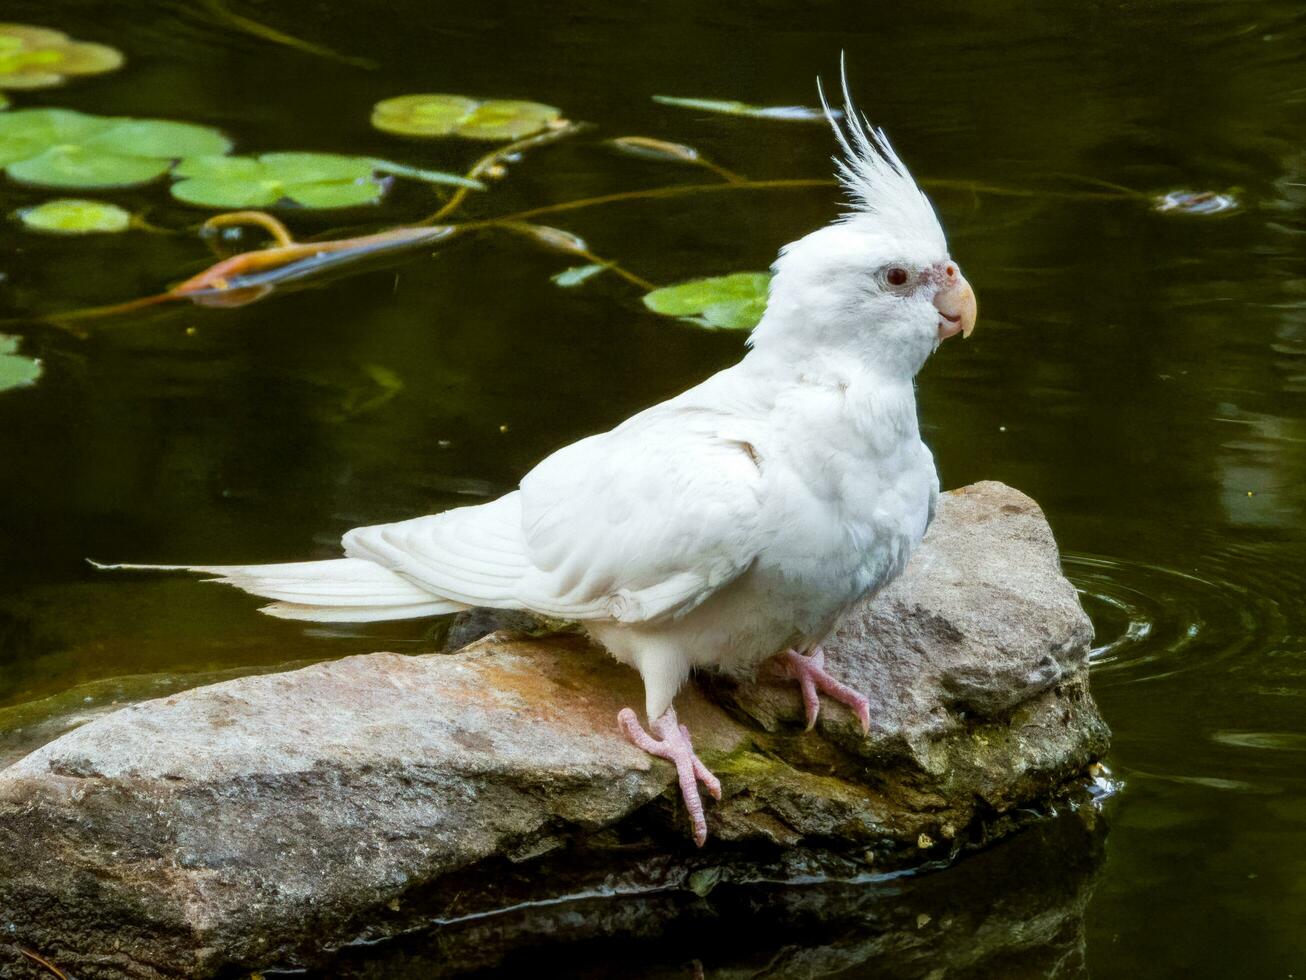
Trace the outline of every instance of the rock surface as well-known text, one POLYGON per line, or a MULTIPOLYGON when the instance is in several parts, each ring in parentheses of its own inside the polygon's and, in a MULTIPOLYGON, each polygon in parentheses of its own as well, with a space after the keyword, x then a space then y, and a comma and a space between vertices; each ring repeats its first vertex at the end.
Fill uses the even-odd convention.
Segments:
POLYGON ((1052 534, 1033 500, 998 484, 981 484, 945 495, 930 533, 902 580, 851 615, 827 649, 830 668, 872 699, 872 732, 865 739, 848 711, 826 703, 815 731, 803 732, 800 702, 789 684, 738 685, 716 678, 682 692, 677 704, 702 756, 724 781, 723 801, 709 807, 710 847, 695 853, 672 787, 674 770, 625 744, 614 723, 620 707, 643 703, 638 678, 570 632, 537 638, 498 632, 452 654, 357 656, 288 673, 242 678, 122 709, 63 736, 0 773, 0 976, 41 975, 17 950, 35 949, 78 977, 211 977, 229 970, 313 965, 342 943, 380 938, 508 902, 507 871, 538 879, 512 901, 535 900, 570 885, 548 866, 587 867, 604 880, 623 875, 643 888, 689 887, 716 862, 808 861, 837 876, 919 865, 1002 833, 1025 811, 1082 785, 1086 768, 1105 751, 1107 734, 1086 687, 1090 626, 1060 569, 1052 534))

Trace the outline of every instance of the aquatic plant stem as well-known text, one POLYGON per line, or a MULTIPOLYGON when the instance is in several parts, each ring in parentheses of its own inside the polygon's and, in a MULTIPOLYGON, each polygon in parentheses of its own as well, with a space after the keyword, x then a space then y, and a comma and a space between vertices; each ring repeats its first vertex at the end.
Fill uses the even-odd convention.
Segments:
POLYGON ((307 276, 303 263, 317 261, 315 272, 380 252, 393 251, 443 239, 461 231, 463 227, 450 225, 433 227, 403 226, 377 234, 320 242, 294 243, 241 253, 211 265, 196 275, 164 292, 119 303, 48 315, 46 320, 66 330, 69 323, 118 315, 181 299, 199 300, 203 298, 236 293, 243 289, 260 290, 253 298, 263 296, 276 284, 275 272, 285 270, 285 278, 307 276), (269 273, 265 280, 254 282, 240 282, 255 277, 260 273, 269 273))
POLYGON ((254 225, 262 228, 282 247, 294 245, 296 241, 284 224, 272 215, 259 211, 245 210, 220 214, 206 220, 201 227, 201 231, 241 225, 254 225))
MULTIPOLYGON (((465 175, 469 180, 477 181, 488 175, 492 169, 512 156, 538 146, 557 141, 581 131, 582 125, 568 122, 563 125, 511 143, 497 149, 475 161, 465 175)), ((460 207, 470 191, 470 187, 459 187, 439 210, 418 223, 423 225, 440 223, 460 207)))
POLYGON ((351 238, 319 242, 291 243, 239 254, 216 264, 168 291, 175 297, 182 297, 207 289, 223 290, 229 287, 232 278, 288 265, 299 260, 345 252, 354 257, 363 252, 371 253, 384 248, 407 247, 417 243, 447 237, 455 230, 453 226, 415 227, 401 226, 384 232, 351 238))
MULTIPOLYGON (((613 193, 534 207, 500 217, 440 224, 433 219, 457 209, 469 190, 460 187, 438 212, 414 225, 403 225, 380 233, 326 241, 297 243, 278 220, 261 212, 236 212, 211 219, 207 224, 254 223, 266 228, 280 244, 276 246, 242 253, 219 262, 164 293, 112 305, 53 315, 47 318, 56 323, 116 315, 179 299, 216 298, 227 292, 233 306, 265 295, 281 282, 313 276, 347 262, 438 241, 463 232, 525 224, 540 217, 617 203, 734 191, 823 188, 835 186, 835 179, 783 179, 675 185, 613 193)), ((922 181, 923 186, 1018 197, 1041 196, 1077 199, 1120 199, 1136 197, 1138 192, 1061 192, 991 186, 961 181, 922 181)), ((510 144, 480 158, 468 174, 477 177, 506 157, 577 131, 570 125, 510 144)), ((621 278, 644 291, 654 288, 652 283, 580 246, 564 250, 609 268, 621 278)))
POLYGON ((618 202, 659 199, 725 191, 829 187, 837 184, 833 178, 815 179, 744 180, 737 183, 723 183, 676 185, 610 194, 541 206, 514 213, 485 223, 513 221, 523 221, 543 215, 583 209, 618 202))
POLYGON ((306 53, 339 61, 352 66, 368 70, 376 70, 379 66, 374 60, 359 57, 343 55, 328 47, 301 39, 263 24, 257 21, 231 11, 224 0, 203 0, 204 7, 215 17, 225 21, 236 29, 269 42, 293 48, 306 53))

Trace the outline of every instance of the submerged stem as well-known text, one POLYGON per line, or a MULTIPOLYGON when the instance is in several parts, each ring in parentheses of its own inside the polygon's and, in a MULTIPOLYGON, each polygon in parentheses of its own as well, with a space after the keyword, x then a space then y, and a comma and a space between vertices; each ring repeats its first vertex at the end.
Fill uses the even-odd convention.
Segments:
MULTIPOLYGON (((279 283, 315 276, 347 262, 443 239, 462 232, 488 228, 501 228, 522 232, 529 221, 538 217, 622 202, 663 199, 727 191, 826 188, 837 184, 833 178, 752 180, 737 177, 720 183, 673 185, 607 194, 535 207, 499 217, 445 224, 437 221, 460 207, 470 188, 459 188, 437 212, 417 224, 399 226, 380 233, 318 242, 298 243, 278 220, 262 212, 236 212, 209 219, 208 226, 249 223, 264 227, 277 242, 277 246, 242 253, 219 262, 164 293, 116 304, 49 316, 53 322, 82 320, 129 312, 177 299, 218 301, 223 295, 243 303, 267 294, 279 283)), ((1124 187, 1108 192, 1063 192, 985 185, 966 181, 936 180, 921 182, 925 186, 1007 196, 1118 200, 1139 194, 1124 187)), ((507 145, 478 159, 466 176, 473 181, 509 156, 577 132, 580 126, 569 124, 507 145)), ((591 251, 580 240, 563 250, 605 267, 644 292, 655 288, 654 284, 591 251)))
POLYGON ((373 60, 359 57, 343 55, 328 47, 298 38, 230 10, 224 0, 203 0, 203 4, 211 14, 239 30, 272 43, 289 47, 317 56, 336 60, 349 65, 369 70, 377 70, 378 64, 373 60))
MULTIPOLYGON (((505 145, 479 158, 466 173, 466 178, 471 181, 477 181, 488 174, 491 169, 517 153, 573 135, 584 128, 578 124, 569 122, 564 125, 505 145)), ((470 187, 459 187, 440 209, 418 223, 423 225, 440 223, 460 207, 471 189, 470 187)))
POLYGON ((296 244, 293 236, 281 221, 268 213, 260 211, 245 210, 216 215, 205 221, 201 227, 201 231, 232 226, 255 225, 264 229, 280 247, 296 244))
POLYGON ((558 213, 625 201, 657 199, 705 193, 744 190, 810 188, 833 186, 836 182, 833 178, 817 179, 742 180, 735 183, 723 183, 676 185, 610 194, 547 205, 521 211, 495 220, 504 221, 522 221, 545 214, 558 213))

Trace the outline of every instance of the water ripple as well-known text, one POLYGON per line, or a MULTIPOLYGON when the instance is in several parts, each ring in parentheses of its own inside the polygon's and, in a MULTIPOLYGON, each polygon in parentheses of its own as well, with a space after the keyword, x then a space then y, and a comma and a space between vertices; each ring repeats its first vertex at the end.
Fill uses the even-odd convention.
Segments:
POLYGON ((1156 680, 1273 647, 1288 634, 1288 621, 1282 609, 1290 607, 1290 597, 1278 597, 1287 584, 1282 577, 1257 576, 1244 556, 1211 559, 1199 569, 1183 570, 1111 557, 1079 554, 1063 557, 1066 574, 1073 581, 1096 628, 1095 644, 1090 656, 1095 676, 1112 683, 1132 683, 1156 680), (1236 578, 1225 575, 1225 562, 1236 565, 1236 578))

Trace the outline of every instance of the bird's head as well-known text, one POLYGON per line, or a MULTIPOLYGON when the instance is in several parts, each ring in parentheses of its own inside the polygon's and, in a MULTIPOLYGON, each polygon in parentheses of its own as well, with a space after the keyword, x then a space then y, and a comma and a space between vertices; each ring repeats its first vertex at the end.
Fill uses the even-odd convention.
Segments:
POLYGON ((836 222, 784 247, 775 265, 767 312, 749 340, 759 352, 768 349, 795 358, 804 351, 826 356, 853 357, 889 376, 911 378, 942 341, 956 334, 969 337, 978 313, 974 293, 952 257, 934 209, 881 131, 868 126, 854 106, 844 78, 844 125, 840 124, 821 97, 843 154, 835 160, 838 175, 854 207, 836 222))

